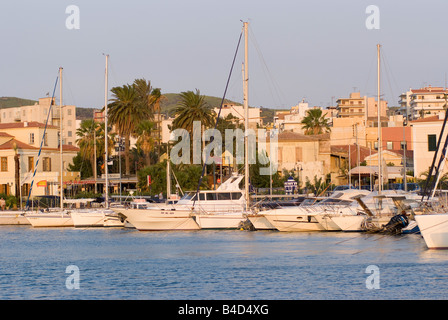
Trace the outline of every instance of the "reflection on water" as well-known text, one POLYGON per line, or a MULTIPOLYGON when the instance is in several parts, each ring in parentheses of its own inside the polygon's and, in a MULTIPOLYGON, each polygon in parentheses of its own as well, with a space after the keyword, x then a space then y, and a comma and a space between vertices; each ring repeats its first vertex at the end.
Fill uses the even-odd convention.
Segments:
POLYGON ((192 299, 265 299, 269 300, 294 299, 446 299, 448 295, 448 273, 446 266, 448 251, 428 250, 420 235, 390 236, 355 233, 325 232, 319 233, 287 233, 271 231, 237 231, 144 232, 128 229, 76 229, 72 228, 50 229, 36 229, 26 226, 14 227, 1 227, 0 232, 0 275, 0 299, 165 299, 169 300, 192 299), (80 272, 79 277, 80 289, 70 290, 64 285, 68 276, 65 272, 68 265, 78 266, 80 272), (373 265, 378 266, 380 289, 366 289, 366 268, 373 265))

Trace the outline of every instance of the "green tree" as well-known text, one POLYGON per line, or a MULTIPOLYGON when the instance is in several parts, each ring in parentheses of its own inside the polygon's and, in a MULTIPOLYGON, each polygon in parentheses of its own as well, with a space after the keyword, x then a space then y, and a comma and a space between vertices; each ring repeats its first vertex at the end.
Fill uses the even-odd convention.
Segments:
MULTIPOLYGON (((104 164, 105 146, 105 124, 96 122, 92 119, 87 119, 82 121, 80 126, 76 132, 77 137, 78 137, 76 141, 80 149, 80 156, 84 159, 89 161, 92 170, 98 163, 98 158, 101 158, 104 164), (96 149, 96 159, 95 156, 95 147, 96 149)), ((114 134, 108 134, 108 154, 112 154, 111 153, 114 143, 114 134)), ((80 161, 79 164, 83 164, 80 161)))
POLYGON ((175 110, 175 118, 172 125, 172 129, 182 128, 187 130, 191 135, 193 128, 193 121, 200 121, 203 128, 208 128, 214 125, 215 112, 211 108, 205 101, 205 96, 201 95, 199 90, 197 88, 195 92, 191 91, 181 92, 180 96, 181 100, 175 110))
POLYGON ((132 85, 127 84, 120 87, 115 87, 111 89, 113 95, 111 100, 112 102, 109 106, 108 116, 111 124, 115 125, 117 131, 120 136, 124 137, 125 141, 125 169, 126 175, 130 175, 130 137, 135 135, 137 124, 144 120, 150 120, 153 114, 151 106, 151 95, 150 97, 151 88, 150 83, 143 79, 136 79, 132 85))
POLYGON ((154 124, 151 120, 144 120, 137 124, 135 131, 138 137, 136 144, 138 148, 142 150, 144 155, 145 163, 148 167, 151 163, 151 151, 153 150, 155 143, 153 136, 154 124))
POLYGON ((319 107, 319 109, 311 109, 307 111, 306 115, 301 122, 301 123, 306 135, 314 135, 326 133, 331 131, 331 128, 327 118, 322 115, 322 111, 319 107))

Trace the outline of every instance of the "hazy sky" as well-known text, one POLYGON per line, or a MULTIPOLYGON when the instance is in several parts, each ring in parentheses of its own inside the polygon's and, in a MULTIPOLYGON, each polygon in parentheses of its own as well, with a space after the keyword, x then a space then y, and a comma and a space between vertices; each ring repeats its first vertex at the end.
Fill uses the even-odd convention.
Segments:
MULTIPOLYGON (((0 96, 12 96, 36 100, 52 90, 61 65, 64 69, 63 79, 64 103, 84 107, 102 107, 104 100, 104 87, 105 53, 110 54, 109 87, 132 83, 135 78, 145 78, 165 94, 198 89, 204 94, 222 97, 238 39, 242 29, 242 20, 250 22, 249 47, 249 104, 255 106, 290 108, 303 98, 313 105, 327 106, 340 97, 347 97, 354 88, 364 94, 375 96, 377 91, 376 60, 376 43, 382 44, 382 92, 391 105, 396 105, 401 92, 426 85, 444 86, 447 71, 448 43, 446 36, 448 29, 448 0, 411 1, 347 0, 343 1, 245 0, 193 0, 65 1, 57 0, 21 1, 0 2, 0 96), (66 7, 73 4, 79 7, 80 28, 71 30, 66 27, 66 7), (365 9, 370 5, 376 5, 380 11, 380 30, 369 30, 365 23, 369 16, 365 9)), ((242 42, 227 98, 242 102, 242 65, 244 48, 242 42)))

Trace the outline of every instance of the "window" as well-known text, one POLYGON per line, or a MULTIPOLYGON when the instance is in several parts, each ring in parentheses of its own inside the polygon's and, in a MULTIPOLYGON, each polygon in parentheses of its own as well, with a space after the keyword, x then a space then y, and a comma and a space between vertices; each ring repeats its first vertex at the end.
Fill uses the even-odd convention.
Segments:
POLYGON ((3 172, 8 171, 8 166, 7 157, 1 157, 1 171, 3 172))
POLYGON ((242 197, 242 193, 240 192, 232 192, 232 200, 238 200, 242 197))
POLYGON ((218 195, 218 200, 231 200, 231 194, 229 193, 220 193, 216 194, 218 195))
POLYGON ((72 109, 67 109, 67 115, 71 115, 72 113, 72 109))
POLYGON ((70 120, 67 121, 67 126, 71 127, 72 125, 72 121, 70 120))
POLYGON ((68 137, 72 137, 72 131, 68 131, 68 133, 67 131, 68 137))
POLYGON ((30 133, 29 136, 29 142, 30 144, 34 144, 34 133, 30 133))
POLYGON ((49 157, 44 157, 43 160, 43 171, 47 172, 51 171, 51 158, 49 157))
POLYGON ((216 194, 214 193, 206 193, 206 200, 216 200, 216 194))
POLYGON ((28 171, 33 171, 34 169, 34 157, 28 157, 28 171))
POLYGON ((393 142, 391 141, 387 141, 386 146, 386 147, 388 150, 392 150, 393 148, 393 142))
POLYGON ((432 135, 428 135, 428 151, 435 151, 436 149, 436 135, 434 134, 430 134, 432 135))

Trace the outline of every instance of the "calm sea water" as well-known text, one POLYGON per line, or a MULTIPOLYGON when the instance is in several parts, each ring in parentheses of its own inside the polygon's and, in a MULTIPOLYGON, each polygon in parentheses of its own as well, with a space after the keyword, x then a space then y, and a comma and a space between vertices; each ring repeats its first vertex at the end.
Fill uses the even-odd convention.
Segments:
POLYGON ((27 226, 1 226, 0 231, 0 299, 62 299, 67 300, 102 299, 222 300, 265 300, 364 299, 448 299, 448 251, 428 250, 420 235, 391 236, 352 233, 286 233, 271 231, 243 231, 143 232, 131 229, 77 229, 71 228, 37 229, 27 226), (65 281, 74 274, 65 272, 68 266, 76 266, 79 271, 79 289, 68 288, 65 281), (373 274, 365 272, 369 266, 377 266, 375 284, 379 284, 379 288, 368 288, 365 281, 373 274))

